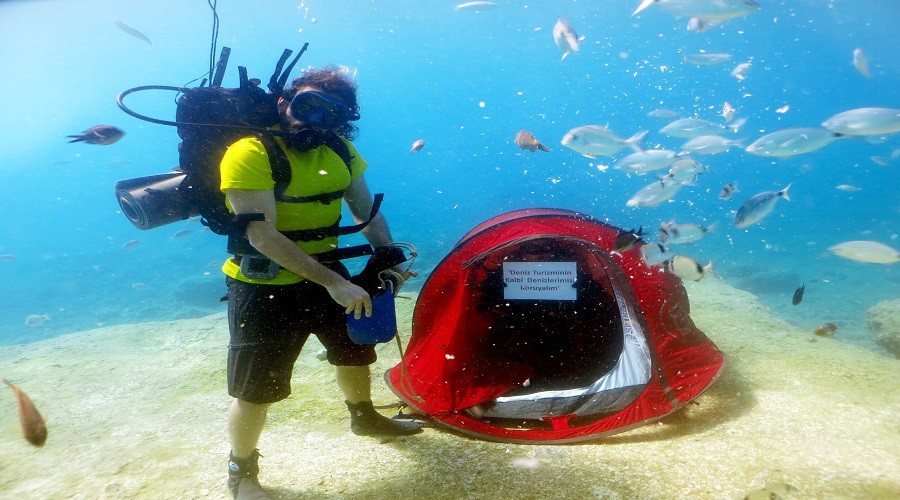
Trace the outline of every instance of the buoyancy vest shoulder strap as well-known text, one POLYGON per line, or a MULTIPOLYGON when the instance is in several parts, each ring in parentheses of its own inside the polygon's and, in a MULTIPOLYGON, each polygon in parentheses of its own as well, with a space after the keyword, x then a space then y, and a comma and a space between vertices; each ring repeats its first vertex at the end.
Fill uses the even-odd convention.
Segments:
POLYGON ((277 192, 279 186, 284 186, 281 191, 285 190, 291 179, 291 167, 289 161, 285 152, 275 139, 272 134, 260 133, 257 137, 262 144, 268 157, 272 173, 272 178, 275 183, 277 192))
MULTIPOLYGON (((291 203, 300 203, 319 202, 323 204, 328 204, 343 197, 343 190, 308 196, 287 196, 285 192, 291 180, 291 168, 289 160, 284 150, 271 134, 260 134, 259 138, 264 147, 269 158, 274 183, 275 181, 274 193, 277 201, 291 203)), ((336 133, 332 133, 326 136, 325 144, 341 158, 348 170, 352 172, 352 157, 347 146, 336 133)))

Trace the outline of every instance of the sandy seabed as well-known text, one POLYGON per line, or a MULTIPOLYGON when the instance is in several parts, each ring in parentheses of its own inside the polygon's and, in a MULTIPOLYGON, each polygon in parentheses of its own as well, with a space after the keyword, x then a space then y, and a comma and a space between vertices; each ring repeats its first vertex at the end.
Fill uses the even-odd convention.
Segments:
MULTIPOLYGON (((726 353, 727 365, 720 379, 693 403, 656 423, 589 443, 570 445, 514 445, 480 441, 432 428, 419 435, 387 441, 354 436, 330 366, 314 357, 320 346, 311 340, 295 369, 293 396, 271 408, 268 425, 260 443, 261 482, 274 498, 399 498, 566 498, 688 498, 737 499, 772 482, 792 485, 795 498, 900 498, 900 362, 833 339, 818 338, 771 315, 754 296, 712 280, 689 286, 693 321, 726 353)), ((0 392, 0 498, 231 498, 225 484, 228 450, 224 417, 230 401, 224 389, 227 325, 224 313, 200 319, 100 328, 21 346, 0 348, 0 374, 26 390, 47 420, 49 439, 41 450, 30 446, 19 434, 15 399, 10 391, 0 392)), ((399 359, 393 343, 380 346, 380 361, 373 367, 375 404, 397 401, 379 377, 399 359)), ((413 301, 399 301, 398 315, 408 330, 413 301)))

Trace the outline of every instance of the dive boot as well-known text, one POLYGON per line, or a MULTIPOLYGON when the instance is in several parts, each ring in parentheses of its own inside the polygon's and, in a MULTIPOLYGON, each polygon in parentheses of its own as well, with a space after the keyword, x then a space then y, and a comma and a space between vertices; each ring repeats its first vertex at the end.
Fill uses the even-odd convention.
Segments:
POLYGON ((259 484, 257 478, 259 470, 258 465, 258 459, 260 456, 258 450, 254 450, 250 457, 243 459, 236 459, 231 453, 228 464, 228 486, 231 491, 234 498, 242 500, 266 500, 270 498, 262 489, 259 484))
POLYGON ((422 431, 421 424, 415 421, 391 419, 382 415, 375 410, 371 401, 364 401, 355 404, 346 402, 351 415, 351 430, 355 435, 364 436, 400 436, 416 434, 422 431))

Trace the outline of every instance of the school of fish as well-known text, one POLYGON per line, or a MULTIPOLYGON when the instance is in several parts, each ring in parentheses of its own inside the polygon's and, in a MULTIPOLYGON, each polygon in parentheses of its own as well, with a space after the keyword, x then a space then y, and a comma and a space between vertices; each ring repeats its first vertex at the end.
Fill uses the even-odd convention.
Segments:
MULTIPOLYGON (((590 159, 613 158, 612 168, 626 175, 654 177, 651 181, 625 202, 627 207, 638 208, 659 206, 674 199, 683 188, 697 185, 699 176, 710 169, 691 156, 728 154, 733 148, 760 157, 785 158, 818 151, 837 140, 863 137, 872 142, 900 131, 900 109, 876 107, 850 109, 825 119, 819 126, 800 124, 768 131, 744 145, 745 138, 728 137, 739 132, 747 121, 729 101, 718 106, 720 121, 696 116, 680 117, 678 112, 666 109, 656 109, 648 113, 649 117, 670 121, 658 130, 661 135, 685 140, 677 149, 645 148, 641 144, 649 134, 649 130, 641 130, 626 138, 618 133, 609 125, 590 123, 572 127, 560 141, 563 146, 590 159)), ((647 265, 661 265, 686 280, 699 280, 712 270, 712 264, 702 265, 690 258, 671 251, 667 246, 697 242, 716 227, 716 222, 706 226, 695 223, 660 222, 659 243, 643 243, 641 231, 623 231, 612 249, 617 252, 639 249, 647 265)), ((648 9, 657 8, 676 17, 688 18, 688 31, 704 31, 729 20, 754 14, 762 8, 755 0, 642 0, 632 15, 638 15, 648 9)), ((747 197, 734 213, 732 226, 736 229, 748 229, 761 223, 776 210, 779 200, 790 201, 789 183, 780 189, 759 191, 747 197)), ((852 260, 874 263, 891 263, 897 260, 897 250, 877 242, 855 242, 851 241, 829 248, 833 254, 852 260)), ((553 29, 553 39, 562 54, 562 60, 579 51, 579 44, 585 37, 577 34, 570 21, 558 17, 553 29)), ((701 67, 724 64, 733 58, 730 53, 702 51, 683 55, 684 63, 701 67)), ((868 59, 858 47, 852 54, 853 65, 863 77, 873 78, 868 59)), ((530 132, 521 131, 514 141, 519 147, 533 151, 539 147, 530 132)), ((737 64, 730 73, 740 82, 748 78, 752 62, 745 61, 737 64)), ((719 199, 724 202, 731 200, 739 190, 736 182, 728 182, 719 191, 719 199)), ((773 110, 778 114, 788 113, 791 105, 785 104, 773 110)), ((860 188, 844 184, 836 189, 852 192, 860 188)), ((873 157, 872 162, 886 166, 890 160, 873 157)), ((606 166, 598 166, 599 171, 606 171, 606 166)))

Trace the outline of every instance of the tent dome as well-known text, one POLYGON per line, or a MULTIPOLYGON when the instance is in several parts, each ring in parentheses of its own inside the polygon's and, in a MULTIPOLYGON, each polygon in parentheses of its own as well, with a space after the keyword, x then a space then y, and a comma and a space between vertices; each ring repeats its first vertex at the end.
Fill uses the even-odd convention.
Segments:
POLYGON ((648 267, 640 257, 639 244, 621 254, 612 251, 619 229, 579 213, 557 209, 526 209, 503 214, 484 222, 465 235, 433 271, 420 292, 413 316, 412 335, 402 361, 385 374, 389 387, 410 406, 453 430, 485 439, 512 442, 563 443, 595 439, 663 417, 696 397, 714 381, 725 363, 721 351, 691 322, 687 295, 679 279, 656 266, 648 267))

